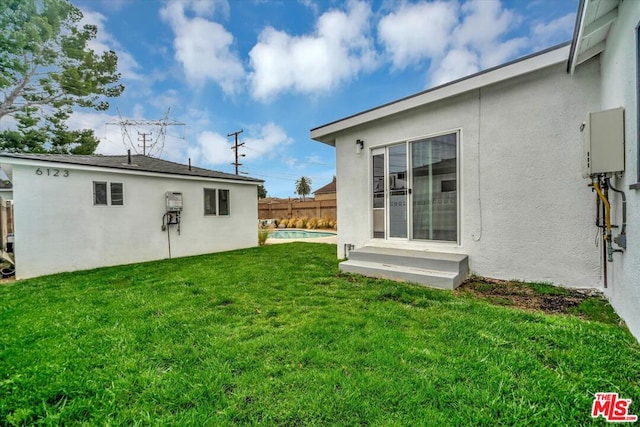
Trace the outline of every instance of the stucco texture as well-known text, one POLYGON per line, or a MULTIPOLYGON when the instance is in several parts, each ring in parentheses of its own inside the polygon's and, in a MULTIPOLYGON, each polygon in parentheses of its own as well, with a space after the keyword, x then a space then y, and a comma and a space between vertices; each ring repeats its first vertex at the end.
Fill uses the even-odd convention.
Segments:
POLYGON ((471 272, 495 278, 548 282, 569 287, 597 287, 601 286, 599 249, 594 245, 596 229, 594 224, 595 200, 581 177, 581 134, 579 128, 587 112, 600 109, 600 94, 593 91, 600 79, 599 62, 593 60, 582 65, 574 75, 568 75, 563 63, 416 108, 346 130, 336 136, 336 150, 338 185, 338 221, 339 225, 338 256, 343 257, 343 244, 350 243, 356 246, 373 245, 468 254, 471 272), (449 243, 412 240, 372 239, 371 178, 371 149, 456 130, 460 135, 458 152, 459 242, 449 243), (355 144, 356 138, 365 141, 364 151, 357 155, 355 144))
POLYGON ((68 170, 68 176, 36 175, 36 166, 13 165, 15 224, 15 241, 16 275, 20 279, 59 272, 169 258, 167 232, 161 230, 163 215, 165 211, 165 191, 182 192, 184 201, 179 235, 176 226, 170 226, 171 257, 176 257, 257 246, 257 194, 255 184, 241 184, 224 181, 176 178, 94 170, 79 170, 58 165, 50 168, 68 170), (93 206, 93 181, 120 182, 124 184, 124 206, 93 206), (230 216, 204 216, 203 188, 215 188, 228 189, 230 193, 230 216))

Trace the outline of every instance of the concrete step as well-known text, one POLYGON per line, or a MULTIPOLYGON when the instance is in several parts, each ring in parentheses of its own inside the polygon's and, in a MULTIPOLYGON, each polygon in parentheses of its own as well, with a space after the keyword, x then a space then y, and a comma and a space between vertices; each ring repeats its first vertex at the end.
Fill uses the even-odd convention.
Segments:
POLYGON ((468 273, 468 255, 459 254, 372 247, 364 247, 349 252, 349 259, 339 264, 340 271, 368 276, 415 283, 436 288, 452 290, 459 286, 464 280, 468 273))
POLYGON ((365 246, 356 250, 352 250, 349 254, 349 260, 371 262, 418 268, 429 270, 435 270, 447 272, 468 272, 468 256, 464 254, 459 254, 425 251, 411 250, 365 246))

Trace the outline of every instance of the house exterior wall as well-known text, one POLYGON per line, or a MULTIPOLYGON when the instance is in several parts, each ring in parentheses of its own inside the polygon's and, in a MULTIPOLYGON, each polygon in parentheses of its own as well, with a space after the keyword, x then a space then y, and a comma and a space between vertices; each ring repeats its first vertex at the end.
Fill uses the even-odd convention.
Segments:
POLYGON ((41 169, 69 170, 67 178, 61 173, 56 177, 36 174, 37 166, 13 165, 15 222, 16 278, 26 278, 59 272, 169 258, 167 232, 161 230, 162 218, 165 212, 165 191, 182 192, 184 202, 179 235, 175 225, 170 226, 171 257, 178 257, 257 246, 257 193, 255 184, 240 184, 222 180, 217 182, 206 179, 153 176, 148 174, 77 169, 60 165, 45 164, 41 169), (120 182, 124 184, 124 206, 93 206, 93 181, 120 182), (204 216, 203 188, 229 189, 230 216, 204 216))
MULTIPOLYGON (((636 28, 640 22, 640 2, 632 1, 624 1, 619 4, 618 16, 607 37, 606 49, 601 56, 601 70, 602 76, 601 93, 603 110, 623 106, 625 110, 625 172, 623 176, 612 180, 612 184, 618 189, 625 191, 627 199, 627 239, 628 245, 624 254, 614 254, 614 261, 608 265, 608 288, 605 290, 616 310, 626 322, 631 331, 636 337, 640 337, 640 261, 640 190, 629 189, 629 185, 635 184, 638 179, 638 111, 638 88, 636 79, 638 51, 636 44, 636 28)), ((621 198, 617 193, 609 192, 613 211, 612 220, 613 224, 621 224, 621 198)), ((614 236, 618 234, 619 230, 614 230, 614 236)))
POLYGON ((572 76, 567 74, 563 63, 361 125, 343 131, 335 137, 336 154, 339 234, 338 239, 338 257, 344 257, 344 244, 386 246, 468 254, 471 272, 494 278, 550 282, 571 287, 599 287, 601 283, 599 250, 594 244, 596 229, 594 222, 595 201, 581 176, 581 136, 579 127, 586 113, 600 107, 600 95, 592 90, 599 82, 599 63, 591 60, 572 76), (459 130, 458 181, 460 221, 458 243, 443 243, 420 241, 372 239, 371 174, 371 149, 394 143, 459 130), (364 140, 365 150, 356 155, 356 139, 364 140))

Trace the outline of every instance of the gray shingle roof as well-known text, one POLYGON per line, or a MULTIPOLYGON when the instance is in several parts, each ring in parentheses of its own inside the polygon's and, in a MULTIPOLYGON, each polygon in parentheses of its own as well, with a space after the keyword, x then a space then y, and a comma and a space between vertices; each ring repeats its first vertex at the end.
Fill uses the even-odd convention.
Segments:
POLYGON ((0 153, 0 157, 33 160, 67 164, 100 167, 114 169, 159 173, 172 175, 176 175, 211 178, 259 183, 264 182, 263 180, 205 169, 192 166, 191 169, 186 165, 150 157, 141 155, 132 155, 130 164, 127 155, 114 156, 98 155, 41 154, 13 153, 0 153))

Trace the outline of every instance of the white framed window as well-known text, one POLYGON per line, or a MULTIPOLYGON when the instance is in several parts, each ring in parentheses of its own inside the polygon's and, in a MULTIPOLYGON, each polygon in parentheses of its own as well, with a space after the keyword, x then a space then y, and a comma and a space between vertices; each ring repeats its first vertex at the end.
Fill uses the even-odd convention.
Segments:
POLYGON ((124 190, 123 183, 119 182, 93 181, 93 202, 94 206, 124 206, 124 190))
POLYGON ((209 216, 230 216, 230 194, 229 190, 225 189, 204 188, 204 215, 209 216))
POLYGON ((216 190, 212 189, 204 188, 204 215, 216 215, 217 213, 216 204, 217 206, 216 199, 216 190))
POLYGON ((227 216, 230 215, 229 202, 229 190, 223 189, 219 189, 218 191, 219 209, 219 215, 223 216, 227 216))

